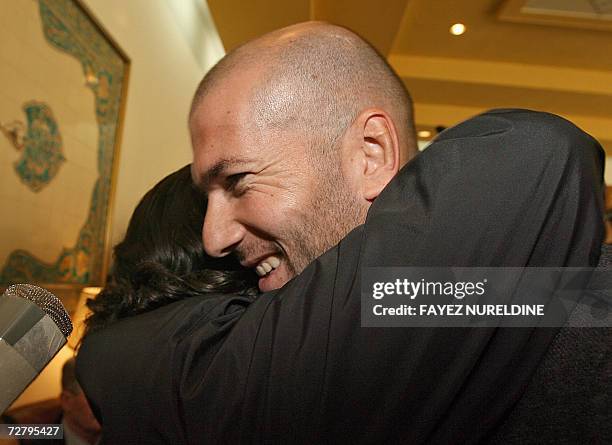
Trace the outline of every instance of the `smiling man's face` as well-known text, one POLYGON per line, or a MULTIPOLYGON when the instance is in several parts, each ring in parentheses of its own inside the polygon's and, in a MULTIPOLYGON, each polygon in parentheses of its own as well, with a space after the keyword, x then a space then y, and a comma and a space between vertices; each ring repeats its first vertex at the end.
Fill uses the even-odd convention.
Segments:
POLYGON ((233 253, 244 266, 255 269, 260 277, 259 286, 262 291, 268 291, 282 286, 318 256, 334 245, 365 218, 367 207, 343 178, 341 157, 338 153, 336 165, 313 165, 318 162, 329 164, 329 160, 313 159, 312 150, 313 136, 301 131, 288 131, 257 121, 245 96, 248 76, 235 76, 204 97, 191 116, 190 125, 194 154, 192 173, 195 183, 208 195, 208 206, 203 228, 203 240, 206 251, 212 256, 223 256, 233 253))

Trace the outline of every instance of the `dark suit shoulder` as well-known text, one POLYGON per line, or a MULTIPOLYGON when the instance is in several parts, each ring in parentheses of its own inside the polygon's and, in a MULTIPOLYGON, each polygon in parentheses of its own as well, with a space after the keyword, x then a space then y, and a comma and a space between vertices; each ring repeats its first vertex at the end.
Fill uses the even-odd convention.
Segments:
MULTIPOLYGON (((518 137, 529 139, 536 138, 548 142, 555 139, 564 139, 575 142, 588 140, 597 143, 594 139, 574 124, 560 116, 551 113, 522 109, 493 109, 473 117, 457 125, 442 132, 435 141, 463 138, 476 138, 505 131, 510 131, 518 137)), ((558 148, 552 145, 541 148, 554 150, 558 148)))
POLYGON ((191 342, 206 344, 212 352, 215 348, 215 343, 222 344, 223 338, 217 334, 230 329, 254 299, 248 297, 228 295, 211 295, 203 298, 197 297, 188 298, 151 311, 124 319, 86 337, 77 355, 77 377, 89 400, 95 415, 103 426, 105 443, 124 443, 128 437, 132 443, 185 443, 179 410, 170 408, 177 405, 176 380, 186 357, 178 358, 191 342), (151 411, 164 413, 163 419, 151 415, 151 411), (144 407, 141 411, 135 411, 133 407, 144 407), (150 442, 153 437, 158 438, 160 442, 150 442))
POLYGON ((219 318, 230 321, 233 316, 238 316, 254 299, 242 296, 218 294, 212 294, 204 298, 196 297, 187 298, 141 314, 124 318, 101 330, 93 333, 85 338, 80 354, 82 354, 89 349, 90 345, 101 346, 115 339, 123 339, 144 336, 150 341, 158 337, 168 341, 169 337, 175 341, 179 341, 192 330, 197 323, 204 320, 209 321, 219 318))

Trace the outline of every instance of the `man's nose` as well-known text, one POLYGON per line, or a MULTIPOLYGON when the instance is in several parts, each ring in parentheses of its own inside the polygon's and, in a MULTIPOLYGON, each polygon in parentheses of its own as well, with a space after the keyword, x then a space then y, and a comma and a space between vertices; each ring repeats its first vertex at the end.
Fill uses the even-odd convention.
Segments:
POLYGON ((213 257, 222 257, 230 254, 242 240, 244 236, 244 227, 234 218, 230 203, 224 202, 209 196, 206 215, 204 219, 202 236, 206 253, 213 257))

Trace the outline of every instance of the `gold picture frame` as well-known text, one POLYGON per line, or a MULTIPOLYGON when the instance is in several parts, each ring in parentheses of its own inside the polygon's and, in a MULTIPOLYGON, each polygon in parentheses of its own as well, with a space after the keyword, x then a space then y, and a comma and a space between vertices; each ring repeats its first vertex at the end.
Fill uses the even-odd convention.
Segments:
POLYGON ((4 4, 0 34, 7 33, 0 41, 0 64, 5 64, 4 82, 0 82, 0 97, 5 105, 0 111, 0 162, 5 183, 0 183, 0 203, 6 209, 18 207, 21 213, 1 225, 4 251, 0 265, 0 288, 19 282, 36 284, 55 292, 68 303, 74 302, 83 287, 103 285, 109 267, 111 220, 130 66, 130 59, 79 0, 29 0, 4 4), (58 250, 58 239, 66 240, 58 250), (4 11, 16 3, 12 12, 4 11), (41 233, 46 227, 50 228, 48 234, 41 233), (27 230, 35 225, 39 230, 27 230))

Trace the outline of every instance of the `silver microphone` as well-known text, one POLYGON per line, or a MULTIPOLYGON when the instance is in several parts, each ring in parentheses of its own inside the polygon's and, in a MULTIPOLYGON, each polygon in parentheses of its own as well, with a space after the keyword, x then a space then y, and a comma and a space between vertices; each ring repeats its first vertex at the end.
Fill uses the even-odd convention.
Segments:
POLYGON ((72 330, 71 320, 59 299, 47 290, 28 284, 17 284, 9 287, 0 298, 0 413, 4 412, 42 370, 63 346, 72 330))

